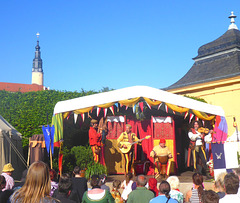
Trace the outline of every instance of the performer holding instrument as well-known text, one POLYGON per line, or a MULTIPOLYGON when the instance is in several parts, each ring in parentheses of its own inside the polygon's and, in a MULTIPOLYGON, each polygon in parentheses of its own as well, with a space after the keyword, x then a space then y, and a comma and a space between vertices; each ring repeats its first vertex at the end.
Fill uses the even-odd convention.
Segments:
POLYGON ((99 160, 101 149, 101 141, 102 137, 101 132, 102 134, 101 130, 100 133, 97 133, 98 125, 98 121, 94 119, 92 119, 90 124, 89 135, 89 143, 91 147, 93 152, 94 160, 95 162, 99 162, 99 160))
POLYGON ((117 140, 118 146, 121 152, 123 153, 125 161, 125 174, 127 174, 131 168, 133 163, 134 155, 134 144, 136 143, 140 144, 141 140, 138 139, 135 133, 132 133, 132 129, 131 125, 127 124, 126 125, 126 131, 122 133, 121 134, 117 140))
POLYGON ((167 175, 167 167, 168 159, 173 157, 170 151, 166 145, 166 140, 162 138, 163 139, 160 139, 159 145, 155 146, 151 152, 150 151, 150 156, 154 158, 156 160, 154 160, 158 169, 159 173, 157 175, 158 177, 160 172, 160 175, 165 178, 167 175))
MULTIPOLYGON (((202 173, 202 167, 204 168, 207 176, 209 178, 211 177, 209 173, 209 169, 206 164, 207 160, 206 155, 204 148, 204 141, 211 142, 211 135, 213 131, 203 127, 199 128, 200 125, 198 121, 194 121, 193 126, 193 128, 191 128, 188 134, 188 135, 190 139, 189 149, 190 151, 189 152, 192 152, 193 159, 194 171, 201 173, 202 173), (202 166, 199 162, 199 158, 201 161, 202 165, 202 166), (210 135, 209 133, 210 131, 210 135)), ((190 158, 191 154, 189 153, 188 154, 188 166, 190 166, 190 158)))

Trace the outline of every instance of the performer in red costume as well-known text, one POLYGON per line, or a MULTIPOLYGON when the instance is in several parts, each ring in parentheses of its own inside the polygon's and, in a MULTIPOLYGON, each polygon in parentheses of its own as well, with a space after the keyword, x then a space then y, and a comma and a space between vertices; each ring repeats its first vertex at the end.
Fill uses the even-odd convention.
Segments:
POLYGON ((98 125, 98 121, 94 119, 92 119, 91 122, 89 132, 89 143, 91 147, 93 152, 94 160, 95 162, 99 162, 100 155, 101 149, 101 138, 102 140, 101 130, 100 133, 97 133, 98 125))

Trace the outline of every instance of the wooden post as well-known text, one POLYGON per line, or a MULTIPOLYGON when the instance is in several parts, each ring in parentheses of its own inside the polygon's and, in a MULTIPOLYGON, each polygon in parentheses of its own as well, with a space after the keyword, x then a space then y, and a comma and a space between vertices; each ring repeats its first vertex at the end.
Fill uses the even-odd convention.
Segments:
POLYGON ((51 145, 50 147, 50 168, 53 169, 52 162, 52 154, 51 145))

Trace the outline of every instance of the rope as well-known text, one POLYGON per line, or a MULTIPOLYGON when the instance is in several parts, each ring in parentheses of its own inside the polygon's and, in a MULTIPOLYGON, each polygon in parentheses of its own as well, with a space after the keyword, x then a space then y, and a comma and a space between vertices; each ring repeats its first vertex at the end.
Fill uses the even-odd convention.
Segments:
POLYGON ((9 143, 10 145, 13 149, 24 165, 28 168, 27 166, 27 162, 26 161, 22 155, 16 147, 11 140, 5 133, 4 131, 3 134, 6 139, 9 143))

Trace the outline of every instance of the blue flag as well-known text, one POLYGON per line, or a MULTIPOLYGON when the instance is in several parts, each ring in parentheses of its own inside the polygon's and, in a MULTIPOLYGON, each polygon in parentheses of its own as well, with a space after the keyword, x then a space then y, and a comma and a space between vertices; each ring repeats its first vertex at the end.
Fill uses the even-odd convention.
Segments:
POLYGON ((54 126, 50 127, 48 124, 47 127, 45 127, 43 126, 42 128, 44 136, 46 146, 48 154, 49 154, 50 146, 51 144, 51 150, 53 155, 54 149, 53 145, 54 139, 54 126))
POLYGON ((221 144, 216 143, 212 143, 212 152, 214 165, 214 169, 226 169, 225 153, 224 150, 224 144, 220 143, 221 144))

